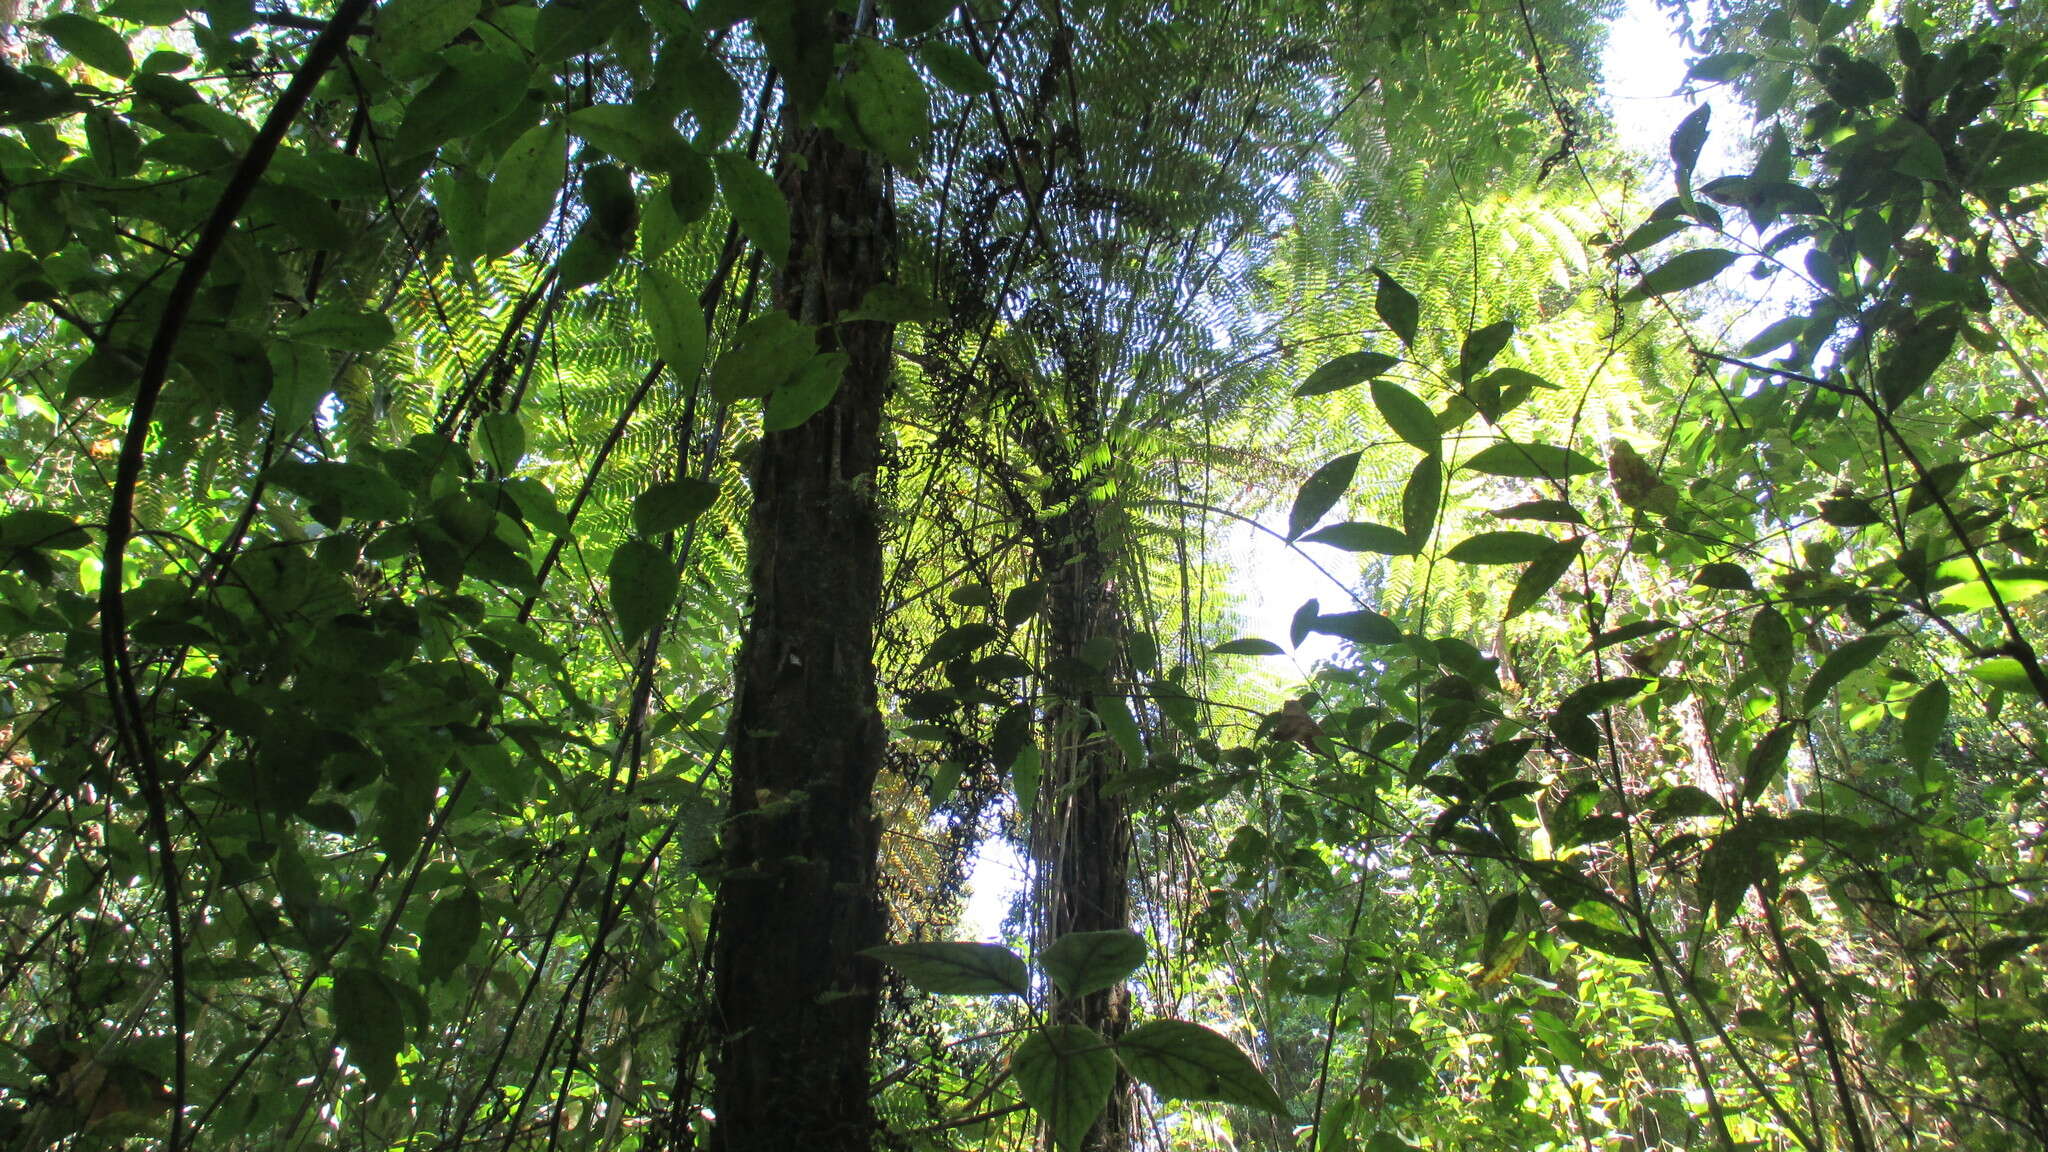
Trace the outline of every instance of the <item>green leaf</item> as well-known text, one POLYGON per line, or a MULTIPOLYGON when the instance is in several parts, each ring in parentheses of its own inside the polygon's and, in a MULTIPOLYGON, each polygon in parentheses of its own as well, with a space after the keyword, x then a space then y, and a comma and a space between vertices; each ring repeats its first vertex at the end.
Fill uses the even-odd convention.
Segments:
POLYGON ((1615 957, 1640 962, 1647 962, 1649 957, 1640 940, 1633 936, 1580 919, 1567 919, 1557 923, 1558 930, 1565 936, 1584 947, 1615 957))
MULTIPOLYGON (((1728 51, 1709 55, 1694 61, 1689 68, 1689 74, 1692 78, 1714 83, 1725 82, 1747 71, 1758 60, 1754 54, 1740 51, 1728 51)), ((1698 152, 1696 147, 1692 152, 1696 162, 1698 152)), ((1702 106, 1701 112, 1707 111, 1709 106, 1702 106)))
POLYGON ((927 92, 907 57, 898 49, 864 39, 855 42, 852 69, 842 75, 837 93, 845 102, 847 123, 856 138, 851 142, 880 154, 897 167, 914 171, 922 167, 922 154, 929 141, 932 127, 927 92))
POLYGON ((1693 582, 1695 586, 1727 591, 1752 591, 1754 586, 1748 571, 1737 565, 1725 562, 1709 562, 1696 570, 1693 582))
POLYGON ((1241 638, 1221 644, 1210 650, 1213 655, 1243 655, 1252 656, 1285 655, 1285 650, 1273 642, 1257 638, 1241 638))
POLYGON ((1570 449, 1549 445, 1500 442, 1486 447, 1463 463, 1464 468, 1491 475, 1513 478, 1538 479, 1561 479, 1600 472, 1602 467, 1591 459, 1570 449))
POLYGON ((472 888, 465 886, 437 901, 430 911, 420 939, 419 970, 422 986, 450 977, 467 957, 481 932, 482 914, 480 898, 472 888))
POLYGON ((1376 282, 1374 306, 1377 315, 1402 341, 1404 345, 1412 347, 1418 332, 1420 309, 1418 300, 1382 269, 1376 266, 1373 270, 1376 282))
POLYGON ((2010 189, 2048 181, 2048 135, 2035 131, 2020 129, 2008 129, 1999 137, 1995 154, 1984 167, 1976 182, 1989 187, 2010 189))
POLYGON ((1418 552, 1425 546, 1435 530, 1440 510, 1444 482, 1441 459, 1433 454, 1418 461, 1403 489, 1401 500, 1403 530, 1411 552, 1418 552))
POLYGON ((1303 543, 1319 544, 1351 552, 1373 552, 1396 556, 1415 554, 1417 548, 1404 532, 1390 526, 1370 522, 1348 521, 1329 525, 1301 538, 1303 543))
POLYGON ((1595 651, 1653 634, 1674 627, 1670 622, 1658 618, 1630 623, 1598 633, 1581 651, 1586 652, 1595 651))
POLYGON ((1046 586, 1040 581, 1030 581, 1006 593, 1002 614, 1006 627, 1016 628, 1036 615, 1042 606, 1046 596, 1046 586))
POLYGON ((1523 519, 1554 523, 1581 525, 1586 523, 1581 513, 1567 501, 1540 499, 1525 502, 1504 508, 1489 510, 1486 514, 1498 519, 1523 519))
POLYGON ((672 481, 657 483, 635 498, 632 505, 632 519, 635 532, 650 539, 683 527, 714 506, 720 490, 715 483, 694 478, 681 478, 672 481))
POLYGON ((477 14, 477 0, 388 0, 378 8, 373 24, 372 53, 378 60, 395 61, 408 54, 436 51, 467 29, 477 14))
POLYGON ((1153 1089, 1162 1099, 1205 1100, 1236 1104, 1285 1116, 1286 1106, 1254 1063, 1228 1039, 1200 1025, 1176 1020, 1153 1020, 1133 1029, 1115 1043, 1115 1054, 1132 1076, 1153 1089))
POLYGON ((25 549, 51 549, 64 550, 87 547, 91 542, 90 535, 70 517, 44 509, 25 509, 0 516, 0 548, 10 552, 25 549))
POLYGON ((1899 742, 1902 754, 1909 767, 1924 778, 1936 747, 1947 726, 1951 707, 1951 693, 1945 681, 1937 679, 1918 691, 1908 703, 1902 724, 1899 742))
POLYGON ((993 74, 967 51, 947 41, 931 40, 917 48, 919 60, 939 83, 964 96, 980 96, 996 90, 998 83, 993 74))
POLYGON ((1637 227, 1613 249, 1612 255, 1619 257, 1633 254, 1648 249, 1691 226, 1691 222, 1681 217, 1667 217, 1660 219, 1653 219, 1637 227))
POLYGON ((1459 542, 1448 550, 1445 556, 1456 562, 1479 565, 1515 564, 1535 560, 1549 552, 1557 541, 1540 534, 1518 531, 1504 531, 1475 535, 1459 542))
POLYGON ((681 154, 689 148, 669 118, 642 104, 616 104, 600 103, 577 109, 565 119, 570 132, 633 168, 649 172, 667 172, 682 161, 681 154))
POLYGON ((607 570, 611 601, 624 648, 632 649, 648 634, 662 624, 675 601, 679 588, 679 578, 675 564, 663 550, 647 541, 635 537, 626 541, 615 552, 607 570))
POLYGON ((1749 658, 1768 683, 1781 688, 1788 682, 1793 663, 1794 636, 1789 624, 1775 608, 1766 605, 1759 608, 1752 620, 1748 637, 1749 658))
MULTIPOLYGON (((410 508, 412 498, 392 477, 369 465, 344 462, 286 460, 274 465, 263 474, 268 483, 306 498, 314 506, 317 516, 323 510, 331 510, 337 517, 351 517, 364 520, 395 520, 403 517, 410 508)), ((323 519, 324 524, 336 521, 323 519)))
POLYGON ((728 403, 742 399, 765 398, 775 390, 794 383, 816 355, 816 338, 813 330, 780 311, 768 311, 744 323, 734 335, 731 345, 714 364, 707 383, 714 398, 728 403))
POLYGON ((839 387, 849 360, 845 353, 833 352, 813 356, 805 363, 795 379, 771 392, 767 399, 762 427, 765 432, 781 431, 797 427, 830 404, 839 387))
POLYGON ((59 45, 68 55, 100 71, 119 78, 126 78, 132 73, 134 65, 126 38, 114 29, 82 15, 65 13, 41 20, 37 27, 59 45))
POLYGON ((1537 557, 1522 571, 1510 596, 1505 613, 1505 619, 1512 619, 1536 605, 1571 567, 1581 553, 1584 537, 1575 536, 1565 540, 1553 542, 1547 550, 1537 557))
POLYGON ((1765 793, 1781 771, 1786 760, 1795 731, 1795 725, 1788 723, 1775 726, 1757 743, 1746 760, 1742 776, 1742 795, 1747 802, 1754 803, 1765 793))
POLYGON ((1512 321, 1501 321, 1471 332, 1461 344, 1457 378, 1462 383, 1469 383, 1492 362, 1505 347, 1514 334, 1515 326, 1512 321))
POLYGON ((1866 636, 1847 643, 1829 654, 1808 683, 1802 699, 1802 710, 1810 712, 1826 700, 1827 695, 1845 678, 1870 663, 1892 639, 1891 634, 1866 636))
POLYGON ((1066 1024, 1037 1027, 1018 1047, 1010 1063, 1021 1095, 1048 1125, 1057 1147, 1066 1152, 1078 1152, 1087 1133, 1105 1109, 1116 1078, 1117 1060, 1106 1039, 1086 1025, 1066 1024))
POLYGON ((2018 659, 2010 657, 1999 657, 1984 661, 1967 669, 1969 676, 1995 688, 2011 692, 2032 695, 2033 691, 2032 684, 2024 666, 2018 659))
POLYGON ((957 6, 959 0, 883 0, 882 9, 894 23, 897 34, 905 36, 914 36, 929 31, 947 18, 957 6))
POLYGON ((914 986, 928 993, 954 995, 1026 995, 1030 986, 1025 962, 1007 948, 990 944, 945 941, 886 946, 867 949, 860 953, 878 960, 897 970, 914 986))
POLYGON ((1737 253, 1724 249, 1708 248, 1681 253, 1649 272, 1621 298, 1626 302, 1676 292, 1707 282, 1725 270, 1739 258, 1737 253))
POLYGON ((1388 645, 1400 642, 1403 636, 1400 626, 1390 619, 1368 608, 1344 613, 1318 614, 1310 628, 1311 631, 1338 637, 1359 645, 1388 645))
POLYGON ((1432 457, 1441 451, 1442 438, 1437 426, 1435 415, 1427 404, 1398 384, 1384 380, 1374 380, 1371 385, 1371 392, 1375 405, 1390 427, 1406 442, 1432 457))
POLYGON ((525 455, 526 438, 525 429, 517 414, 509 412, 493 412, 485 415, 478 421, 476 431, 477 445, 496 476, 503 477, 514 472, 525 455))
POLYGON ((509 254, 529 241, 551 218, 566 171, 567 131, 563 124, 537 125, 519 136, 503 153, 491 178, 484 202, 484 219, 478 242, 482 258, 496 258, 509 254))
POLYGON ((1682 196, 1690 197, 1691 179, 1708 134, 1708 126, 1711 115, 1711 105, 1703 104, 1685 117, 1673 132, 1669 146, 1676 169, 1676 182, 1682 196))
POLYGON ((1316 396, 1348 388, 1377 377, 1399 362, 1398 358, 1378 352, 1362 351, 1336 357, 1319 367, 1293 394, 1298 397, 1316 396))
POLYGON ((656 349, 677 381, 685 387, 692 386, 701 366, 706 341, 704 316, 696 294, 669 272, 650 265, 640 268, 637 298, 655 341, 656 349))
POLYGON ((1127 929, 1067 933, 1037 956, 1040 965, 1063 996, 1077 998, 1117 985, 1131 975, 1145 961, 1147 946, 1142 936, 1127 929))
POLYGON ((359 353, 375 351, 390 343, 396 335, 389 319, 382 314, 332 306, 321 306, 295 321, 286 328, 287 334, 295 340, 317 347, 359 353))
POLYGON ((743 153, 719 152, 712 159, 718 185, 729 209, 744 234, 772 264, 780 266, 787 262, 790 242, 790 228, 788 207, 782 192, 771 177, 743 153))
POLYGON ((1354 476, 1362 453, 1350 452, 1334 458, 1323 465, 1302 484, 1290 512, 1287 539, 1291 542, 1316 524, 1338 502, 1354 476))
POLYGON ((1127 767, 1135 768, 1145 764, 1145 752, 1142 735, 1124 698, 1116 696, 1097 696, 1094 700, 1094 709, 1104 728, 1122 754, 1127 767))
POLYGON ((362 1070, 371 1090, 382 1092, 397 1076, 397 1057, 406 1045, 403 1006, 395 989, 381 973, 365 968, 351 967, 338 970, 333 976, 332 1009, 339 1043, 347 1049, 349 1062, 362 1070))

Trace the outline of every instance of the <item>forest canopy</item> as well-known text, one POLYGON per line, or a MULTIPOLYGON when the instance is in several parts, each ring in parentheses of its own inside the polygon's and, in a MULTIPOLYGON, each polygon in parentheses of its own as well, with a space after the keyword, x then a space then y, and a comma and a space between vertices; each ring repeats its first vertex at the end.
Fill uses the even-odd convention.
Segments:
POLYGON ((841 1150, 1990 1150, 2048 1146, 2048 253, 2048 9, 1965 0, 1343 0, 648 0, 5 0, 0 26, 0 1145, 10 1149, 841 1150), (1612 84, 1621 16, 1675 46, 1654 152, 1630 147, 1645 114, 1612 84))

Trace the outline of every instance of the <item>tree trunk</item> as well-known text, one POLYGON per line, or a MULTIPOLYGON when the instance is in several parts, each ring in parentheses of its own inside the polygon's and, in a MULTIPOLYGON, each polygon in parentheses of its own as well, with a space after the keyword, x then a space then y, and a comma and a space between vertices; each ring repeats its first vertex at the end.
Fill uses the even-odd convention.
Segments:
POLYGON ((833 402, 801 426, 764 435, 755 464, 749 538, 753 607, 738 666, 726 867, 718 892, 713 1023, 719 1034, 711 1147, 726 1152, 826 1152, 872 1148, 876 1125, 869 1097, 870 1044, 876 1017, 877 966, 857 953, 882 941, 882 915, 875 882, 878 829, 869 798, 886 743, 876 701, 873 653, 881 584, 881 548, 875 494, 881 413, 890 386, 892 324, 828 324, 891 274, 893 223, 883 163, 822 130, 786 125, 781 180, 792 210, 792 253, 778 286, 777 305, 819 329, 820 349, 847 353, 850 361, 833 402))
MULTIPOLYGON (((1066 934, 1128 928, 1130 919, 1129 879, 1132 833, 1125 799, 1106 790, 1122 756, 1095 716, 1099 692, 1109 691, 1123 642, 1108 558, 1100 537, 1095 510, 1084 495, 1048 526, 1041 552, 1043 573, 1048 585, 1047 626, 1055 701, 1048 713, 1051 753, 1039 810, 1044 814, 1040 848, 1043 948, 1066 934), (1117 653, 1099 674, 1086 674, 1087 656, 1117 653)), ((1056 1021, 1086 1025, 1113 1040, 1130 1027, 1130 997, 1120 986, 1073 1000, 1056 999, 1051 1010, 1056 1021)), ((1129 1080, 1120 1070, 1109 1106, 1087 1135, 1084 1146, 1092 1152, 1112 1152, 1129 1146, 1136 1100, 1129 1080)))

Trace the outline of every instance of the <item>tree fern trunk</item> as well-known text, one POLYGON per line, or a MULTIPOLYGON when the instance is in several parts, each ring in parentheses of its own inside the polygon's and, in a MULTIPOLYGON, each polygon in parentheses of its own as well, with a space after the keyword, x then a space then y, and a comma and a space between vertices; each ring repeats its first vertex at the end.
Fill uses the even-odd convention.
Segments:
MULTIPOLYGON (((1052 744, 1040 810, 1045 815, 1040 848, 1044 946, 1069 933, 1111 930, 1129 927, 1131 831, 1129 806, 1108 788, 1122 756, 1096 717, 1099 693, 1109 690, 1110 669, 1087 672, 1090 660, 1121 649, 1122 636, 1111 577, 1112 566, 1102 542, 1095 508, 1082 496, 1049 526, 1040 555, 1047 585, 1048 666, 1054 670, 1055 702, 1047 715, 1052 744)), ((1114 1040, 1130 1026, 1130 998, 1125 988, 1117 987, 1080 998, 1055 1000, 1052 1015, 1061 1022, 1083 1024, 1114 1040)), ((1092 1152, 1113 1152, 1130 1146, 1135 1100, 1131 1082, 1120 1072, 1109 1106, 1089 1132, 1084 1146, 1092 1152)))
POLYGON ((727 1152, 824 1152, 872 1148, 876 1125, 868 1096, 870 1045, 876 1018, 876 971, 858 952, 881 942, 882 921, 875 880, 878 829, 869 800, 885 745, 874 685, 873 650, 881 587, 881 549, 875 495, 881 413, 890 383, 891 324, 829 324, 891 273, 893 221, 882 162, 820 130, 789 125, 781 176, 792 214, 792 254, 778 286, 778 304, 803 322, 820 326, 820 348, 849 355, 843 382, 830 405, 797 428, 764 435, 755 465, 749 537, 753 606, 738 667, 726 873, 719 886, 713 1024, 719 1033, 712 1147, 727 1152))

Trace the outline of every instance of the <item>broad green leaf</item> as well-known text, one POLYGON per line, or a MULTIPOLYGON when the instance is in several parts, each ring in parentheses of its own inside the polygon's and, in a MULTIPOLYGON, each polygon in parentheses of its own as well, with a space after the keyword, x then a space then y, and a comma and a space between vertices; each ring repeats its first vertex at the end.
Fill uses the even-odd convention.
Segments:
POLYGON ((466 30, 477 15, 477 0, 388 0, 379 6, 373 23, 372 52, 379 60, 396 61, 409 54, 435 51, 466 30))
POLYGON ((2018 659, 2010 657, 1998 657, 1977 664, 1967 669, 1967 673, 1974 679, 2002 690, 2029 695, 2033 694, 2032 684, 2024 666, 2018 659))
POLYGON ((1036 615, 1042 606, 1046 596, 1046 586, 1040 581, 1031 581, 1012 590, 1005 596, 1003 606, 1003 620, 1007 627, 1016 628, 1036 615))
POLYGON ((1565 919, 1556 925, 1562 934, 1580 945, 1608 955, 1632 961, 1647 962, 1649 957, 1640 940, 1635 936, 1579 919, 1565 919))
POLYGON ((1315 396, 1348 388, 1377 377, 1399 362, 1398 358, 1374 351, 1360 351, 1339 356, 1322 365, 1293 393, 1298 397, 1315 396))
POLYGON ((578 109, 567 116, 566 123, 571 133, 636 169, 649 172, 669 171, 680 159, 679 153, 689 148, 670 120, 643 104, 613 104, 599 103, 578 109))
POLYGON ((1375 267, 1375 311, 1381 321, 1401 339, 1404 345, 1412 347, 1418 332, 1420 309, 1418 300, 1381 268, 1375 267))
POLYGON ((899 971, 914 986, 929 993, 953 995, 1025 995, 1030 985, 1024 961, 1009 949, 991 944, 946 941, 875 947, 861 952, 899 971))
POLYGON ((516 470, 526 451, 526 430, 516 413, 494 412, 485 415, 478 421, 475 434, 477 446, 498 477, 508 476, 516 470))
POLYGON ((1632 622, 1599 633, 1580 651, 1589 652, 1599 650, 1669 629, 1674 626, 1669 622, 1659 619, 1632 622))
MULTIPOLYGON (((1688 73, 1692 78, 1714 83, 1724 82, 1742 74, 1755 64, 1757 57, 1752 53, 1737 51, 1717 53, 1700 58, 1691 64, 1688 73)), ((1700 111, 1705 112, 1708 106, 1702 106, 1700 111)), ((1698 153, 1696 149, 1694 155, 1695 161, 1698 153)))
POLYGON ((481 902, 475 890, 465 885, 457 891, 438 900, 431 909, 421 935, 419 951, 419 969, 421 984, 427 985, 451 976, 467 957, 481 932, 482 918, 481 902))
POLYGON ((381 973, 366 968, 350 967, 338 970, 333 976, 332 1011, 339 1043, 347 1049, 348 1061, 362 1071, 372 1091, 383 1091, 397 1076, 397 1057, 406 1045, 402 1004, 395 990, 381 973))
POLYGON ((784 195, 773 179, 744 153, 718 152, 712 159, 718 185, 733 216, 744 235, 777 267, 787 263, 790 241, 789 211, 784 195))
POLYGON ((1844 644, 1828 655, 1807 685, 1802 700, 1802 710, 1811 712, 1826 700, 1827 695, 1845 678, 1870 663, 1894 637, 1888 634, 1862 637, 1844 644))
POLYGON ((1653 809, 1649 817, 1652 822, 1663 823, 1698 817, 1713 817, 1726 815, 1726 809, 1719 800, 1699 787, 1691 785, 1680 785, 1661 790, 1653 796, 1653 809))
POLYGON ((1211 649, 1211 653, 1217 655, 1246 655, 1251 656, 1284 655, 1285 650, 1273 642, 1257 638, 1243 638, 1226 642, 1211 649))
POLYGON ((381 314, 335 306, 321 306, 288 325, 287 332, 293 340, 318 347, 351 352, 373 352, 394 340, 395 331, 389 319, 381 314))
POLYGON ((830 404, 839 387, 849 360, 845 353, 833 352, 813 356, 803 366, 794 379, 771 392, 767 399, 762 427, 765 432, 781 431, 797 427, 830 404))
POLYGON ((91 539, 84 529, 68 516, 42 509, 25 509, 0 515, 0 549, 11 551, 23 549, 46 549, 65 550, 85 547, 91 544, 91 539))
POLYGON ((480 256, 493 259, 510 253, 527 243, 551 218, 566 173, 567 131, 561 123, 539 125, 526 131, 507 148, 494 170, 484 204, 484 221, 479 240, 480 256))
POLYGON ((2012 128, 1999 135, 1995 152, 1978 177, 1978 182, 1989 187, 2010 189, 2048 181, 2048 134, 2024 129, 2012 128))
POLYGON ((77 13, 63 13, 41 20, 37 27, 69 55, 100 71, 119 78, 127 78, 135 68, 126 37, 112 28, 77 13))
POLYGON ((1936 679, 1916 693, 1908 703, 1903 721, 1899 740, 1901 751, 1909 767, 1924 777, 1936 747, 1947 726, 1951 705, 1951 693, 1945 681, 1936 679))
POLYGON ((610 597, 623 646, 630 649, 663 622, 675 602, 679 587, 679 578, 675 564, 663 550, 647 541, 634 537, 619 546, 607 569, 610 586, 610 597))
POLYGON ((1147 953, 1147 946, 1142 936, 1126 928, 1103 931, 1067 933, 1039 954, 1038 963, 1065 997, 1077 998, 1120 984, 1143 963, 1147 953))
POLYGON ((1104 728, 1123 756, 1125 765, 1135 768, 1145 763, 1145 752, 1142 735, 1124 698, 1116 696, 1097 696, 1094 701, 1094 709, 1104 728))
POLYGON ((794 383, 816 354, 816 338, 813 330, 780 311, 768 311, 744 323, 734 335, 732 345, 719 357, 710 371, 708 386, 714 398, 727 403, 743 399, 767 398, 774 390, 794 383))
POLYGON ((1318 615, 1310 630, 1324 634, 1333 635, 1360 645, 1386 645, 1398 643, 1403 637, 1400 627, 1391 619, 1369 609, 1362 609, 1349 612, 1318 615))
POLYGON ((1751 622, 1747 645, 1750 662, 1764 675, 1766 682, 1782 689, 1788 681, 1792 669, 1794 636, 1790 626, 1781 614, 1769 604, 1760 607, 1751 622))
POLYGON ((1414 554, 1418 549, 1405 533, 1393 527, 1371 522, 1349 521, 1329 525, 1301 538, 1303 543, 1314 543, 1352 552, 1373 552, 1397 556, 1414 554))
POLYGON ((1676 182, 1681 196, 1690 197, 1691 179, 1707 137, 1712 105, 1703 104, 1682 119, 1670 138, 1669 148, 1676 170, 1676 182))
POLYGON ((1462 540, 1448 550, 1445 556, 1456 562, 1481 565, 1517 564, 1537 559, 1549 551, 1557 542, 1541 534, 1517 531, 1504 531, 1476 535, 1462 540))
POLYGON ((1292 541, 1314 526, 1339 500, 1355 475, 1361 452, 1351 452, 1336 457, 1322 465, 1301 485, 1290 512, 1287 539, 1292 541))
POLYGON ((1590 458, 1569 449, 1550 445, 1501 442, 1486 447, 1464 462, 1463 467, 1486 474, 1514 478, 1538 479, 1542 478, 1561 479, 1600 472, 1602 467, 1590 458))
POLYGON ((635 532, 650 539, 683 527, 711 508, 718 498, 719 490, 715 483, 694 478, 682 478, 657 484, 633 499, 632 518, 635 532))
POLYGON ((1487 515, 1500 519, 1522 519, 1565 524, 1584 525, 1586 521, 1581 513, 1567 501, 1540 499, 1488 511, 1487 515))
POLYGON ((1742 776, 1742 793, 1745 800, 1754 804, 1765 793, 1783 768, 1795 731, 1794 724, 1786 723, 1773 728, 1760 739, 1746 760, 1742 776))
POLYGON ((1460 382, 1468 383, 1486 369, 1504 348, 1515 332, 1513 321, 1501 321, 1470 332, 1461 345, 1457 377, 1460 382))
POLYGON ((1583 715, 1602 710, 1632 698, 1650 685, 1651 681, 1637 677, 1619 677, 1594 682, 1573 691, 1561 700, 1557 710, 1566 713, 1583 715))
POLYGON ((268 483, 306 498, 314 507, 317 515, 324 508, 339 516, 367 520, 394 520, 403 517, 411 506, 411 497, 394 479, 379 469, 363 464, 344 462, 286 460, 274 465, 264 474, 268 483))
POLYGON ((1511 619, 1535 606, 1571 567, 1582 552, 1584 537, 1575 536, 1564 540, 1554 542, 1522 571, 1511 593, 1504 618, 1511 619))
POLYGON ((1371 392, 1375 405, 1390 427, 1406 442, 1432 457, 1441 451, 1442 438, 1437 426, 1435 415, 1427 404, 1399 385, 1388 380, 1374 380, 1371 385, 1371 392))
POLYGON ((1152 1020, 1133 1029, 1115 1043, 1116 1056, 1133 1077, 1147 1085, 1164 1100, 1208 1100, 1241 1105, 1284 1115, 1285 1105, 1252 1060, 1225 1037, 1200 1025, 1176 1020, 1152 1020))
POLYGON ((932 667, 978 650, 1000 639, 1002 634, 993 626, 977 621, 971 621, 943 631, 930 645, 920 667, 932 667))
POLYGON ((917 49, 919 60, 941 84, 964 96, 980 96, 996 90, 998 82, 989 70, 964 49, 944 40, 930 40, 917 49))
POLYGON ((1444 482, 1441 459, 1431 454, 1418 461, 1403 489, 1401 500, 1402 528, 1411 552, 1420 551, 1434 533, 1440 512, 1444 482))
POLYGON ((884 0, 881 7, 894 24, 898 35, 911 36, 923 34, 943 22, 958 5, 958 0, 884 0))
POLYGON ((1046 1025, 1035 1029, 1017 1048, 1010 1065, 1022 1096, 1047 1124, 1061 1152, 1078 1152, 1091 1126, 1103 1114, 1116 1078, 1117 1060, 1107 1040, 1086 1025, 1046 1025))
POLYGON ((1709 281, 1725 270, 1740 257, 1737 253, 1725 249, 1710 248, 1683 252, 1644 274, 1643 279, 1622 296, 1623 301, 1638 300, 1684 290, 1709 281))
POLYGON ((839 81, 838 95, 844 100, 848 125, 853 131, 856 143, 882 155, 897 167, 914 171, 921 168, 923 151, 929 142, 932 127, 927 92, 907 57, 898 49, 864 39, 855 42, 852 67, 839 81))
POLYGON ((1713 562, 1701 566, 1695 573, 1693 583, 1697 586, 1728 591, 1751 591, 1754 587, 1753 581, 1746 570, 1735 564, 1723 562, 1713 562))
POLYGON ((655 341, 656 349, 677 381, 687 386, 695 381, 704 353, 706 339, 704 317, 696 293, 668 272, 650 265, 640 270, 637 298, 655 341))
POLYGON ((1691 222, 1678 216, 1651 220, 1637 227, 1614 248, 1613 255, 1618 256, 1631 255, 1654 246, 1691 226, 1691 222))

